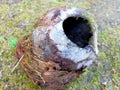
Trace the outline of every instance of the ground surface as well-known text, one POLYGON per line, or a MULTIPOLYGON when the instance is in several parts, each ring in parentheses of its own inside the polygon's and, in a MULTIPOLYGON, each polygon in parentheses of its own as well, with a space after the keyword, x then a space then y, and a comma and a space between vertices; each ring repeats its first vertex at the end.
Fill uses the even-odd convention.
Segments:
POLYGON ((78 78, 79 79, 72 83, 68 89, 69 90, 120 90, 120 0, 67 0, 16 0, 0 0, 0 90, 39 90, 39 88, 30 80, 27 77, 18 66, 12 74, 11 75, 11 71, 14 65, 15 61, 14 53, 16 44, 18 40, 29 33, 31 33, 34 29, 34 24, 38 18, 44 14, 45 12, 54 8, 67 5, 68 6, 74 6, 81 7, 85 9, 89 12, 92 13, 96 23, 98 25, 99 35, 98 33, 99 39, 99 57, 97 61, 97 67, 93 66, 90 67, 92 68, 87 69, 85 73, 78 78))

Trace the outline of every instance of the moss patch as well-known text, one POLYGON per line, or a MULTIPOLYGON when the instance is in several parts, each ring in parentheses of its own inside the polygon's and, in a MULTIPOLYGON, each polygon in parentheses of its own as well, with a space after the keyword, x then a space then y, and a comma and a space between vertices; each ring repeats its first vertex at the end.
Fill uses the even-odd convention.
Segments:
MULTIPOLYGON (((24 36, 30 33, 34 30, 34 25, 38 18, 40 17, 49 10, 53 9, 54 8, 67 5, 68 6, 74 6, 81 7, 87 10, 92 13, 93 13, 94 18, 96 18, 95 20, 99 26, 99 34, 98 33, 99 39, 99 47, 100 51, 98 61, 97 59, 97 64, 95 64, 88 69, 87 69, 85 73, 80 76, 75 82, 71 83, 68 89, 71 90, 82 90, 101 90, 108 89, 119 90, 120 84, 120 37, 120 27, 119 25, 112 27, 111 25, 107 25, 110 23, 106 21, 108 21, 113 17, 111 16, 106 20, 105 12, 109 12, 109 9, 104 9, 108 7, 106 3, 105 7, 102 9, 100 6, 100 1, 98 2, 94 0, 90 0, 86 1, 82 0, 72 0, 62 0, 22 0, 18 3, 16 4, 11 1, 15 1, 13 0, 2 0, 0 6, 0 19, 1 17, 0 24, 0 71, 2 71, 2 79, 0 79, 0 90, 39 90, 39 86, 38 88, 31 80, 30 81, 24 72, 18 67, 14 72, 14 73, 10 74, 12 68, 13 68, 16 58, 14 57, 15 47, 18 40, 24 36), (98 19, 100 16, 102 18, 98 19)), ((88 16, 91 21, 94 21, 93 17, 89 16, 88 16)), ((115 23, 114 20, 113 23, 115 23)))

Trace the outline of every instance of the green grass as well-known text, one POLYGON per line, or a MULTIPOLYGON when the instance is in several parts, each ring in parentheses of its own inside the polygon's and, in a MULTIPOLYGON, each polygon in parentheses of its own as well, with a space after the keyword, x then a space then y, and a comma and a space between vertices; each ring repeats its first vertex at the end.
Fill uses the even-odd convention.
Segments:
MULTIPOLYGON (((1 80, 0 81, 0 90, 39 90, 39 86, 38 88, 26 75, 18 66, 12 74, 10 74, 12 68, 13 68, 15 61, 16 63, 16 58, 14 57, 14 53, 17 41, 24 36, 30 33, 34 30, 34 25, 38 18, 40 17, 49 10, 53 9, 54 8, 67 5, 68 6, 73 6, 75 5, 83 8, 88 9, 91 7, 92 3, 88 1, 80 2, 78 4, 77 0, 76 0, 72 3, 70 3, 66 1, 58 2, 58 0, 31 0, 24 0, 17 4, 7 4, 3 3, 0 8, 0 68, 3 72, 3 76, 1 80)), ((120 35, 120 25, 114 28, 108 27, 103 30, 100 30, 98 35, 99 37, 99 47, 100 51, 99 55, 99 59, 97 61, 98 65, 96 68, 94 65, 90 68, 86 70, 86 72, 79 77, 75 82, 71 83, 68 89, 71 90, 82 90, 100 90, 104 88, 107 90, 112 88, 114 90, 119 90, 120 84, 120 35), (105 86, 105 87, 101 84, 104 82, 108 82, 105 86)), ((10 2, 11 0, 7 1, 3 1, 6 2, 10 2)), ((91 20, 94 18, 90 18, 91 20)))

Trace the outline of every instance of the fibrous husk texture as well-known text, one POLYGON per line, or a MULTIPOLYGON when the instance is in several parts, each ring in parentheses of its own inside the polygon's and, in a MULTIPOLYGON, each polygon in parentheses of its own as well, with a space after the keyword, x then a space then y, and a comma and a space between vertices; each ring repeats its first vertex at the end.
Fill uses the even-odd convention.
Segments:
POLYGON ((36 56, 33 52, 32 41, 31 34, 27 36, 26 36, 21 40, 19 42, 17 48, 17 58, 20 59, 24 54, 24 56, 21 61, 20 64, 21 67, 34 82, 41 87, 45 88, 47 90, 61 90, 66 88, 68 84, 76 79, 78 75, 78 73, 73 71, 69 72, 70 71, 65 71, 61 70, 61 67, 56 63, 51 61, 45 62, 43 58, 41 57, 36 56))

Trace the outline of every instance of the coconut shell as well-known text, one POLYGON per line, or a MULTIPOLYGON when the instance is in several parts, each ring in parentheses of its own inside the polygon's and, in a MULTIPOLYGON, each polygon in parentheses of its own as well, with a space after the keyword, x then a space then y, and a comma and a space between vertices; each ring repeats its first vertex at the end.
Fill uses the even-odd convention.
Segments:
MULTIPOLYGON (((72 82, 77 79, 82 72, 94 61, 96 57, 92 45, 89 45, 89 41, 92 36, 92 30, 88 28, 82 28, 83 32, 79 37, 82 36, 81 39, 82 37, 82 43, 87 43, 86 45, 76 44, 74 40, 70 40, 69 36, 67 36, 64 30, 63 24, 66 19, 70 17, 74 17, 75 18, 74 23, 78 26, 74 27, 70 27, 76 30, 80 30, 77 27, 85 27, 84 25, 86 21, 83 20, 82 26, 81 25, 81 23, 77 23, 80 21, 76 21, 75 22, 77 16, 78 20, 81 19, 78 17, 83 17, 80 12, 78 8, 71 8, 63 7, 52 10, 39 19, 35 25, 35 29, 32 34, 27 35, 20 40, 17 45, 16 52, 16 56, 18 60, 22 60, 20 62, 20 66, 27 74, 29 78, 39 86, 45 89, 46 90, 63 90, 68 86, 70 82, 72 82)), ((72 33, 71 35, 74 33, 70 32, 72 33)))

